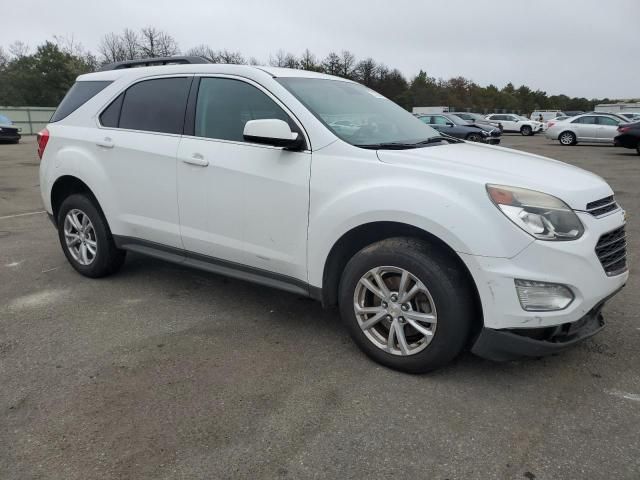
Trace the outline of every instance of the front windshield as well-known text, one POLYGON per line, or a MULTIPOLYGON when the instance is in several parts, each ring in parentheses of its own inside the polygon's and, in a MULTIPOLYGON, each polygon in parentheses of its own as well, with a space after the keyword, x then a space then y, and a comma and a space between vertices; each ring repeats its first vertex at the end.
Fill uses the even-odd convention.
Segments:
POLYGON ((453 114, 448 114, 447 117, 453 123, 456 125, 460 125, 464 126, 468 125, 468 121, 465 120, 457 115, 453 114))
POLYGON ((311 78, 278 78, 277 80, 299 100, 326 126, 337 136, 352 145, 363 146, 386 144, 415 144, 440 135, 436 130, 426 125, 401 107, 370 89, 356 83, 334 80, 311 78))

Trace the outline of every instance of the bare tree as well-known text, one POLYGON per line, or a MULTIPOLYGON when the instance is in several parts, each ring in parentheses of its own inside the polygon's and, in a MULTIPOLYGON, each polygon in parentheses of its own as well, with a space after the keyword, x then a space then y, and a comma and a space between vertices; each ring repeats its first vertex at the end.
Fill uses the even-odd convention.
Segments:
POLYGON ((366 59, 361 61, 357 65, 355 70, 358 80, 365 85, 371 87, 373 86, 376 78, 377 70, 377 63, 370 57, 366 59))
POLYGON ((342 64, 340 56, 334 52, 331 52, 322 62, 322 68, 325 73, 332 75, 340 75, 342 64))
POLYGON ((317 63, 317 60, 314 54, 309 51, 309 49, 305 49, 300 59, 299 64, 300 68, 304 70, 316 71, 320 69, 317 63))
POLYGON ((28 55, 30 49, 28 45, 21 41, 16 41, 10 44, 8 48, 11 55, 17 58, 21 58, 28 55))
POLYGON ((193 47, 187 51, 187 55, 192 56, 199 56, 208 60, 213 63, 220 63, 219 55, 217 51, 214 50, 210 47, 206 45, 203 44, 193 47))
POLYGON ((126 60, 126 51, 121 37, 114 33, 108 33, 102 37, 98 46, 98 51, 102 58, 103 63, 111 63, 126 60))
POLYGON ((270 56, 269 64, 272 66, 277 67, 284 67, 285 65, 286 58, 287 54, 281 49, 276 52, 275 56, 270 56))
POLYGON ((260 62, 257 58, 253 57, 250 57, 248 63, 248 64, 253 66, 264 65, 264 63, 260 62))
POLYGON ((346 50, 342 50, 340 58, 340 64, 339 75, 346 78, 352 78, 353 76, 356 63, 356 59, 354 55, 350 52, 346 50))
POLYGON ((124 56, 126 60, 132 60, 140 58, 141 54, 140 43, 140 38, 137 32, 129 28, 125 28, 121 36, 122 48, 124 52, 124 56))
POLYGON ((219 57, 220 61, 219 63, 232 64, 245 64, 247 63, 243 56, 242 56, 240 52, 233 52, 225 49, 218 52, 219 57))
POLYGON ((140 47, 142 52, 145 57, 155 57, 172 56, 179 53, 178 45, 175 39, 167 33, 154 27, 149 26, 141 29, 140 42, 140 47))

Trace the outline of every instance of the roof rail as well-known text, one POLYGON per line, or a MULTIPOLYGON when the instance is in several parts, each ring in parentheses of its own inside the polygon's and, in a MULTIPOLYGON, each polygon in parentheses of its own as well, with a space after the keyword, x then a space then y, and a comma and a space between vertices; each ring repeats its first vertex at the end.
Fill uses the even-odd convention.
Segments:
POLYGON ((129 60, 112 63, 103 66, 96 71, 106 71, 131 68, 149 66, 156 66, 174 64, 203 64, 212 63, 208 60, 199 56, 174 56, 170 57, 157 57, 134 60, 129 60))

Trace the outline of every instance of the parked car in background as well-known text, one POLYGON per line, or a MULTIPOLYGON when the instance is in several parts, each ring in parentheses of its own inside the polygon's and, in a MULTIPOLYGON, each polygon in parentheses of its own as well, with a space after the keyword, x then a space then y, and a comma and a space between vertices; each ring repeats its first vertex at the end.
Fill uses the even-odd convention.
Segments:
POLYGON ((631 124, 622 124, 618 126, 617 131, 618 135, 614 137, 614 145, 620 147, 635 149, 640 156, 640 122, 636 122, 631 124))
POLYGON ((12 121, 7 117, 3 115, 0 115, 0 142, 13 143, 17 143, 21 140, 20 129, 14 125, 12 121))
POLYGON ((545 131, 556 123, 562 121, 564 121, 570 118, 572 118, 571 117, 564 115, 560 115, 562 116, 555 117, 554 119, 548 120, 545 124, 545 131))
POLYGON ((584 111, 580 111, 578 110, 574 111, 568 110, 566 110, 563 112, 565 116, 572 117, 585 113, 584 111))
POLYGON ((613 140, 617 133, 617 127, 622 123, 620 119, 608 114, 601 114, 589 113, 570 118, 566 120, 557 122, 546 130, 546 137, 553 140, 557 140, 563 145, 574 145, 580 142, 593 143, 608 143, 613 144, 613 140))
POLYGON ((498 127, 489 127, 489 130, 480 126, 472 125, 456 115, 443 113, 439 114, 417 115, 421 121, 437 130, 441 133, 465 140, 492 144, 496 145, 500 143, 500 137, 501 133, 498 127))
POLYGON ((529 136, 539 132, 543 131, 543 124, 540 122, 534 121, 515 114, 491 114, 484 117, 488 120, 493 121, 499 121, 503 127, 503 132, 518 132, 525 136, 529 136))
POLYGON ((477 113, 465 112, 450 112, 450 113, 459 117, 471 124, 483 127, 498 127, 502 132, 502 126, 500 122, 487 120, 483 115, 477 113))
POLYGON ((631 122, 635 122, 640 121, 640 113, 632 112, 626 112, 618 114, 626 118, 631 122))
POLYGON ((530 120, 539 121, 540 116, 542 116, 542 122, 545 123, 550 120, 565 115, 559 110, 535 110, 529 117, 530 120))

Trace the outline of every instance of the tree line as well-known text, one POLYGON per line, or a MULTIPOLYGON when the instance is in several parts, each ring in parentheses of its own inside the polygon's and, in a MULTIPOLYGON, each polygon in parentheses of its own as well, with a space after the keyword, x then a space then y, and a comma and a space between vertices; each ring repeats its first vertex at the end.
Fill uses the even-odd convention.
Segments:
POLYGON ((445 106, 484 113, 497 111, 529 113, 537 109, 580 110, 592 110, 596 104, 614 101, 609 99, 590 99, 548 94, 524 85, 517 88, 510 82, 501 89, 494 85, 482 86, 462 76, 448 79, 436 78, 422 70, 414 77, 408 80, 397 68, 392 68, 371 58, 359 59, 349 51, 331 52, 324 57, 318 57, 307 49, 299 54, 279 50, 264 62, 252 57, 248 58, 238 51, 219 49, 203 44, 181 51, 177 41, 168 33, 153 27, 146 27, 139 30, 125 29, 120 33, 109 33, 103 36, 95 53, 85 49, 72 37, 55 37, 34 49, 22 42, 15 42, 6 48, 0 47, 0 106, 56 106, 78 75, 96 70, 101 65, 119 61, 184 54, 203 57, 214 63, 269 65, 321 72, 355 80, 379 92, 410 111, 415 106, 445 106))

